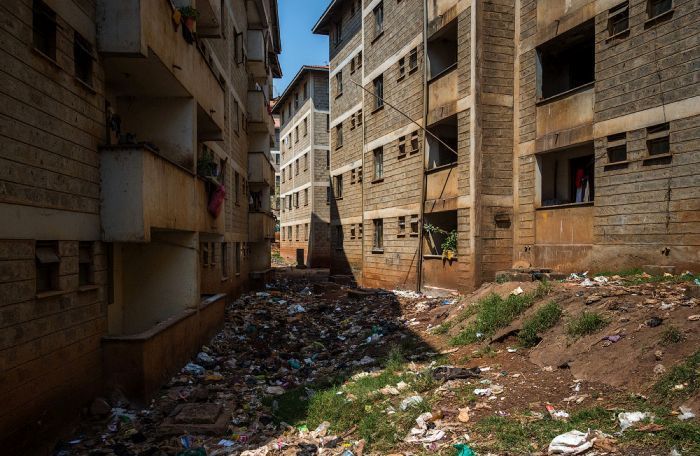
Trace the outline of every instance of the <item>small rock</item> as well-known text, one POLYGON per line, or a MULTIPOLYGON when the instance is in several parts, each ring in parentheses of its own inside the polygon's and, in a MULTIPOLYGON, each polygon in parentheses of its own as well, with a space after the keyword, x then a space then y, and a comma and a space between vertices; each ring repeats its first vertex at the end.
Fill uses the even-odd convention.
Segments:
POLYGON ((666 372, 666 368, 661 364, 656 364, 653 370, 654 374, 659 375, 661 375, 665 373, 666 372))
POLYGON ((700 321, 700 314, 695 314, 697 315, 690 315, 688 318, 689 321, 700 321))
POLYGON ((654 354, 657 361, 661 361, 663 357, 663 351, 661 350, 656 350, 654 354))

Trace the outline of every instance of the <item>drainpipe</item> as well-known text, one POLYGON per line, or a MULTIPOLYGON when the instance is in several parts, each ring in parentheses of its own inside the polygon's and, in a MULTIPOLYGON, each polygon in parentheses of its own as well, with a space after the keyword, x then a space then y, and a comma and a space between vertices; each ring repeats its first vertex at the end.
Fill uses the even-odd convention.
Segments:
POLYGON ((423 4, 424 8, 423 31, 424 60, 423 93, 423 127, 424 131, 422 144, 423 144, 422 150, 421 173, 421 194, 418 225, 419 235, 418 255, 416 281, 416 292, 422 291, 422 282, 423 276, 422 272, 423 258, 423 225, 424 211, 426 195, 427 179, 425 166, 426 158, 427 130, 428 98, 428 60, 427 43, 428 21, 428 0, 424 0, 423 4))

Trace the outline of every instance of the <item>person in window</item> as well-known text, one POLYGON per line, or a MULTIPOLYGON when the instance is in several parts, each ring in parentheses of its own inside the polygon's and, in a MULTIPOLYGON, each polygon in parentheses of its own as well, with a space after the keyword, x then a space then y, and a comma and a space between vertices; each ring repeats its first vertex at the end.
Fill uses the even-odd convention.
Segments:
POLYGON ((583 168, 578 168, 575 175, 576 197, 575 202, 579 203, 582 202, 587 201, 588 189, 588 176, 583 168))

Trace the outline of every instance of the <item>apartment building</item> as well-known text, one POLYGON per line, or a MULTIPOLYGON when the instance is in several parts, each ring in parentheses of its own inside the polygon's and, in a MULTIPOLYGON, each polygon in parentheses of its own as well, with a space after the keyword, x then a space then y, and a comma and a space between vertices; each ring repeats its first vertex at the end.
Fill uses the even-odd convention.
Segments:
MULTIPOLYGON (((275 123, 275 145, 271 151, 272 161, 275 173, 275 183, 273 199, 272 203, 273 213, 275 215, 277 224, 275 236, 278 243, 279 239, 279 233, 280 203, 280 189, 281 181, 280 166, 281 162, 280 143, 280 120, 278 115, 272 115, 275 123)), ((276 100, 273 100, 273 107, 276 100)))
POLYGON ((328 144, 329 108, 328 67, 303 66, 277 101, 273 112, 280 117, 281 136, 280 151, 280 200, 281 204, 280 219, 280 254, 286 259, 308 267, 328 267, 330 254, 329 224, 330 220, 330 194, 328 173, 330 161, 330 152, 328 144))
POLYGON ((365 286, 468 290, 494 278, 495 272, 515 266, 550 268, 561 271, 612 270, 652 264, 697 270, 700 221, 695 214, 700 206, 698 81, 697 72, 700 53, 695 45, 699 6, 688 1, 644 0, 615 1, 513 0, 481 1, 449 0, 332 0, 313 30, 329 37, 331 88, 332 274, 349 276, 365 286))
POLYGON ((43 452, 94 396, 118 388, 133 399, 145 400, 195 352, 222 323, 225 301, 247 286, 250 277, 270 270, 269 249, 274 227, 269 208, 255 206, 256 193, 270 194, 274 174, 269 156, 275 128, 268 109, 273 77, 279 77, 279 37, 276 0, 129 1, 15 0, 3 3, 2 96, 0 142, 0 344, 0 444, 8 454, 43 452), (196 23, 182 16, 179 7, 190 5, 199 11, 196 23))

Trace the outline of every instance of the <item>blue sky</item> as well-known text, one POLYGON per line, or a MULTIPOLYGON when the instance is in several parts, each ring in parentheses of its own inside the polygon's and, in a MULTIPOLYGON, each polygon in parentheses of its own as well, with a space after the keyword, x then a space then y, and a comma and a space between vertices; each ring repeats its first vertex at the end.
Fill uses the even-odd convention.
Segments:
POLYGON ((314 35, 310 30, 325 10, 331 0, 278 0, 281 30, 282 51, 280 58, 283 74, 283 78, 274 80, 274 95, 276 96, 282 93, 302 65, 326 65, 328 61, 328 37, 323 35, 314 35))

